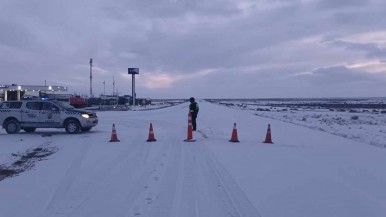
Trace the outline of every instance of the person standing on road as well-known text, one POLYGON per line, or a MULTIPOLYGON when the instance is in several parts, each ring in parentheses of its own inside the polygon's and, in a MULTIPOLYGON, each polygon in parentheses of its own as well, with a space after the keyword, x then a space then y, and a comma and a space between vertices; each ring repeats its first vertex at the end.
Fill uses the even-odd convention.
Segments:
POLYGON ((190 100, 189 111, 190 114, 191 112, 192 120, 193 131, 196 131, 197 126, 196 123, 196 119, 198 114, 199 108, 198 104, 192 96, 189 100, 190 100))

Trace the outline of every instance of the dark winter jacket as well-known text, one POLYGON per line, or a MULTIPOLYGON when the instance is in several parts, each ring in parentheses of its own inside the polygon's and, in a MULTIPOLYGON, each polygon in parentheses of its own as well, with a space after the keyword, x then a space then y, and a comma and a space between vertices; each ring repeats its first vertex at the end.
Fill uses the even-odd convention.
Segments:
POLYGON ((189 106, 189 112, 193 114, 191 115, 196 115, 196 117, 199 111, 199 107, 197 103, 198 102, 191 102, 191 104, 189 106))

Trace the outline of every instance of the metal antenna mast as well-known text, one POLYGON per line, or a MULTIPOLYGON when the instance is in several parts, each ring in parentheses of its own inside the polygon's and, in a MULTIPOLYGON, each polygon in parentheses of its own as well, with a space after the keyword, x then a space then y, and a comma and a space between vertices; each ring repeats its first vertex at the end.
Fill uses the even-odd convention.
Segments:
POLYGON ((113 96, 115 96, 114 91, 115 93, 115 83, 114 74, 113 77, 113 96))
POLYGON ((105 81, 103 81, 104 90, 103 95, 107 95, 105 93, 105 81))
POLYGON ((90 97, 93 97, 92 86, 92 65, 93 61, 91 57, 90 59, 90 63, 89 61, 90 65, 90 97))

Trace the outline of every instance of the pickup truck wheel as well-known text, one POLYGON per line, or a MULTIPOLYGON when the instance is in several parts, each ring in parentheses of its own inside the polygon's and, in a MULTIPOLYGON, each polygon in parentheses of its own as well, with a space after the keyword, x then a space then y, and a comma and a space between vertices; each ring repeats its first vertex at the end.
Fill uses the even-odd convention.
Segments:
POLYGON ((30 127, 26 128, 24 128, 24 131, 30 133, 31 132, 35 132, 36 130, 36 128, 30 127))
POLYGON ((20 123, 16 120, 10 120, 5 123, 5 127, 4 127, 7 133, 10 134, 18 134, 20 131, 20 123))
POLYGON ((65 129, 67 133, 74 134, 78 133, 80 131, 81 127, 78 121, 74 120, 71 120, 67 122, 65 126, 65 129))

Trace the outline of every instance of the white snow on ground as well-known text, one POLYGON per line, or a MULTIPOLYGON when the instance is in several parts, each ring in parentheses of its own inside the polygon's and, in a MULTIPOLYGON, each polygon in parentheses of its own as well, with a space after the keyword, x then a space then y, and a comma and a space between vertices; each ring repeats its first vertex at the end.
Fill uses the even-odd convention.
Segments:
POLYGON ((40 129, 32 134, 7 135, 4 130, 0 131, 0 163, 3 167, 10 166, 17 157, 11 155, 40 147, 55 147, 57 152, 36 163, 32 169, 0 181, 0 217, 49 217, 58 216, 86 217, 119 217, 193 217, 259 216, 268 217, 381 217, 386 216, 386 149, 357 142, 349 139, 285 122, 255 115, 250 111, 237 110, 199 100, 198 132, 194 132, 195 143, 182 142, 187 136, 187 103, 158 110, 139 111, 99 112, 100 124, 88 133, 70 135, 61 129, 40 129), (274 144, 263 144, 268 123, 271 124, 274 144), (240 143, 229 143, 234 123, 236 122, 240 143), (149 123, 153 123, 156 142, 147 143, 149 123), (119 143, 109 143, 113 122, 117 129, 119 143), (41 137, 51 132, 52 136, 41 137))
MULTIPOLYGON (((284 101, 267 100, 261 101, 257 100, 245 100, 241 101, 235 100, 220 100, 215 102, 238 110, 251 110, 253 114, 264 117, 275 119, 321 131, 323 131, 360 142, 380 147, 386 147, 386 109, 352 108, 343 109, 331 108, 317 108, 317 103, 321 103, 320 100, 311 102, 310 101, 302 102, 303 101, 290 102, 288 103, 300 105, 305 103, 314 104, 314 107, 300 106, 302 107, 292 106, 267 106, 266 104, 274 103, 278 105, 284 101)), ((344 100, 342 104, 349 103, 353 104, 358 103, 368 103, 369 106, 374 105, 385 104, 386 100, 382 98, 370 99, 356 101, 344 100)), ((327 100, 322 101, 326 104, 327 100)))

